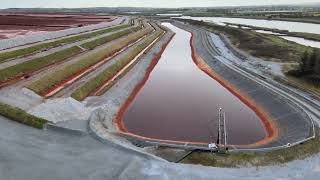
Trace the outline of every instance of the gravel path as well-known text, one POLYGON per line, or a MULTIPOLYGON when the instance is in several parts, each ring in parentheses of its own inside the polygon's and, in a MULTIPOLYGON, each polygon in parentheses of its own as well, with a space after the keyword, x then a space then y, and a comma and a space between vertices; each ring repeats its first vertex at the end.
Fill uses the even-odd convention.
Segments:
MULTIPOLYGON (((103 65, 96 70, 82 78, 75 83, 65 89, 58 94, 63 94, 63 98, 55 98, 46 100, 45 102, 31 108, 28 112, 39 117, 41 117, 51 121, 55 123, 58 122, 72 120, 88 120, 92 112, 96 109, 101 108, 107 106, 108 112, 110 111, 109 105, 105 105, 112 101, 109 99, 119 98, 119 94, 116 93, 110 96, 109 95, 107 100, 103 97, 96 97, 99 101, 106 104, 96 106, 92 106, 85 102, 81 102, 77 101, 72 98, 68 97, 76 87, 82 85, 86 81, 98 74, 106 68, 113 64, 120 58, 124 56, 129 51, 125 51, 125 52, 114 58, 110 61, 104 65, 103 65)), ((127 81, 134 85, 136 81, 127 81)), ((135 46, 142 43, 138 42, 139 43, 128 49, 132 49, 135 46)), ((128 96, 121 97, 125 99, 128 96)), ((117 84, 117 89, 120 90, 117 84)), ((132 92, 128 91, 127 93, 132 92)), ((119 109, 115 109, 116 111, 119 109)))
POLYGON ((23 57, 8 61, 0 64, 0 69, 3 69, 14 65, 19 64, 23 62, 31 60, 35 58, 46 56, 62 50, 65 49, 70 48, 74 46, 79 46, 84 51, 86 50, 79 45, 81 45, 87 42, 93 41, 100 38, 116 33, 123 30, 132 28, 133 27, 130 27, 122 29, 115 31, 114 31, 107 33, 102 34, 88 39, 82 40, 72 43, 49 49, 50 50, 40 52, 26 57, 23 57))
MULTIPOLYGON (((95 70, 91 72, 86 75, 62 90, 53 97, 68 97, 79 87, 85 83, 89 81, 94 78, 102 72, 107 68, 112 65, 119 60, 124 57, 135 47, 136 47, 144 41, 147 36, 141 39, 140 39, 136 42, 130 47, 114 57, 109 60, 109 61, 95 69, 95 70)), ((116 41, 112 43, 115 44, 116 44, 120 41, 116 41)), ((148 36, 154 33, 153 31, 152 33, 148 34, 148 36)))
POLYGON ((115 20, 110 22, 105 22, 93 25, 86 26, 82 27, 74 28, 63 30, 58 31, 48 32, 33 34, 26 36, 19 37, 8 39, 0 40, 0 50, 2 50, 19 46, 25 45, 42 41, 49 40, 66 36, 90 31, 107 27, 115 25, 120 23, 123 21, 128 22, 128 17, 120 17, 115 20))
POLYGON ((48 72, 53 72, 80 60, 81 58, 94 54, 102 49, 103 49, 116 43, 128 37, 128 35, 126 35, 114 41, 109 42, 94 49, 94 50, 83 52, 66 60, 66 61, 60 64, 51 67, 42 71, 37 74, 30 77, 28 79, 22 80, 14 84, 0 89, 0 101, 23 109, 25 110, 29 110, 44 101, 45 101, 43 98, 33 93, 33 96, 25 96, 24 93, 25 95, 23 88, 24 87, 30 83, 31 83, 38 80, 44 76, 48 74, 48 72), (38 98, 33 98, 36 97, 38 98))

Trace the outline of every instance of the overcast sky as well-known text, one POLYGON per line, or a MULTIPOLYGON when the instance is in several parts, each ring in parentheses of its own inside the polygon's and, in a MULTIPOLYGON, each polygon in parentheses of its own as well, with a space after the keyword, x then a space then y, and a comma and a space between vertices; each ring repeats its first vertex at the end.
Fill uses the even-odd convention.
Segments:
POLYGON ((265 5, 288 4, 300 3, 313 2, 320 2, 320 0, 0 0, 0 8, 21 8, 32 7, 53 8, 57 8, 90 7, 117 7, 121 6, 130 7, 205 7, 228 6, 251 5, 265 5))

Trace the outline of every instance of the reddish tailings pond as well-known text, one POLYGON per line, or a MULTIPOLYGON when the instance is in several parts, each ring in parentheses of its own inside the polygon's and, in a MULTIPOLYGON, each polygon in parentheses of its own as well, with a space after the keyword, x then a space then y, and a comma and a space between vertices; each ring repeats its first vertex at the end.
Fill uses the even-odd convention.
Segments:
POLYGON ((227 136, 227 140, 228 144, 239 145, 253 144, 266 138, 267 134, 266 129, 262 121, 253 110, 244 103, 220 84, 204 72, 195 64, 192 58, 192 51, 190 45, 191 34, 168 23, 163 24, 176 33, 172 40, 168 45, 158 63, 153 69, 145 83, 129 102, 123 107, 122 112, 117 117, 120 122, 122 131, 135 135, 158 140, 189 142, 194 143, 203 143, 216 142, 218 134, 218 108, 221 106, 226 114, 227 136))

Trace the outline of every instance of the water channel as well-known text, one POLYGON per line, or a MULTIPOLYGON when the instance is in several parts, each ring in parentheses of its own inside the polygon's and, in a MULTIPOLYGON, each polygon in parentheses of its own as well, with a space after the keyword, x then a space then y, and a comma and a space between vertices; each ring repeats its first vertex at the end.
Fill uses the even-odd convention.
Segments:
MULTIPOLYGON (((299 22, 280 21, 272 20, 262 20, 254 19, 236 18, 214 17, 198 17, 182 16, 178 18, 187 19, 200 20, 214 23, 220 25, 226 25, 225 23, 241 24, 244 25, 259 27, 273 29, 286 30, 292 32, 302 32, 309 33, 320 34, 320 24, 305 23, 299 22)), ((279 37, 283 38, 287 40, 295 42, 302 45, 320 48, 320 42, 318 41, 308 40, 303 38, 287 36, 281 36, 281 34, 273 33, 271 32, 258 30, 257 32, 271 34, 280 35, 279 37)), ((233 26, 236 27, 238 26, 233 26)))

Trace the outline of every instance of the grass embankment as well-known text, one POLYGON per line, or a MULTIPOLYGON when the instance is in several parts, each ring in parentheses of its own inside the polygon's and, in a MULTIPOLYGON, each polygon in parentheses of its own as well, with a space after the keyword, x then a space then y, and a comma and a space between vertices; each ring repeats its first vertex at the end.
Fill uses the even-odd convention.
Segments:
POLYGON ((317 41, 320 41, 320 34, 309 33, 301 32, 290 32, 286 30, 282 30, 269 28, 253 26, 249 25, 245 25, 233 23, 227 23, 225 24, 231 25, 243 27, 248 27, 252 29, 253 30, 258 30, 271 31, 275 33, 279 33, 290 36, 303 38, 306 39, 317 41))
MULTIPOLYGON (((0 81, 6 81, 10 79, 14 78, 18 76, 27 74, 35 71, 52 64, 60 62, 75 55, 79 54, 83 50, 81 48, 77 46, 73 46, 73 47, 62 50, 46 56, 33 59, 7 68, 3 69, 0 70, 0 81)), ((103 40, 98 39, 99 42, 103 42, 106 43, 113 40, 140 29, 139 27, 133 27, 133 28, 120 31, 110 35, 100 38, 103 40)), ((90 45, 91 49, 102 44, 96 43, 97 41, 98 40, 94 40, 84 44, 90 45)))
MULTIPOLYGON (((135 47, 124 57, 118 60, 117 62, 106 69, 101 73, 97 76, 89 81, 81 87, 76 90, 71 96, 75 99, 80 101, 90 95, 90 93, 98 89, 114 76, 123 68, 129 63, 143 50, 149 45, 164 32, 160 30, 161 31, 158 31, 153 35, 149 37, 142 43, 135 47)), ((124 75, 139 61, 136 61, 130 65, 117 79, 121 78, 124 75)), ((112 83, 105 87, 104 87, 102 91, 100 91, 98 95, 100 95, 105 92, 114 85, 115 81, 112 82, 112 83)))
MULTIPOLYGON (((96 47, 111 41, 115 38, 113 37, 118 37, 128 34, 128 31, 124 30, 125 31, 121 31, 117 33, 112 36, 111 34, 111 36, 107 36, 97 39, 93 41, 88 42, 81 45, 81 47, 88 49, 92 49, 96 47)), ((141 28, 137 27, 133 27, 135 28, 130 29, 130 32, 134 32, 139 30, 141 28)))
POLYGON ((282 164, 298 159, 304 159, 320 152, 320 138, 317 137, 314 139, 306 142, 286 149, 276 150, 271 152, 241 153, 234 153, 230 152, 226 154, 216 154, 208 152, 199 152, 201 151, 194 152, 181 161, 182 163, 191 164, 199 164, 207 166, 222 167, 231 167, 252 166, 256 166, 256 167, 260 166, 277 165, 282 164))
POLYGON ((5 81, 18 76, 20 75, 24 75, 31 72, 38 70, 44 67, 53 63, 57 63, 61 61, 66 60, 65 59, 77 54, 82 51, 81 48, 77 47, 72 47, 67 49, 51 54, 47 56, 36 58, 29 61, 28 61, 3 69, 0 70, 0 81, 5 81))
POLYGON ((17 122, 25 124, 39 129, 43 128, 43 125, 48 122, 47 120, 40 118, 37 117, 30 114, 29 114, 23 110, 6 104, 0 103, 0 115, 1 115, 17 122))
POLYGON ((53 88, 64 80, 71 77, 93 65, 97 63, 119 51, 129 44, 130 43, 137 40, 152 31, 152 29, 149 25, 148 27, 140 31, 134 33, 128 36, 127 38, 119 40, 120 41, 111 46, 105 48, 97 52, 98 53, 88 55, 82 58, 78 61, 70 65, 68 65, 52 73, 45 76, 39 80, 27 86, 28 88, 41 95, 45 94, 48 90, 53 88))
POLYGON ((114 27, 113 27, 97 31, 91 33, 74 36, 54 41, 33 46, 12 51, 11 51, 0 53, 0 62, 6 61, 6 60, 28 55, 44 50, 51 48, 57 47, 64 44, 68 44, 73 43, 77 41, 88 39, 106 33, 118 30, 129 27, 131 25, 122 25, 114 27))
POLYGON ((203 27, 209 31, 226 35, 236 47, 249 53, 253 56, 257 57, 262 58, 267 61, 286 62, 299 62, 301 58, 305 51, 311 51, 312 48, 297 44, 286 40, 281 38, 274 35, 270 35, 258 33, 252 31, 235 28, 223 26, 216 25, 211 23, 203 22, 192 20, 183 20, 195 25, 203 27))

